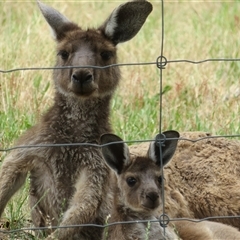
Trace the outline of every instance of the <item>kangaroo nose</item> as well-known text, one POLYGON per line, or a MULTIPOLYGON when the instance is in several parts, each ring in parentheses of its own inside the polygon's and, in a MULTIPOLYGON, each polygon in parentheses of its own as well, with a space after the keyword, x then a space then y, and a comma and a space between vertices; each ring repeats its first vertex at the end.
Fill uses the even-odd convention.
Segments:
POLYGON ((158 200, 159 196, 158 193, 154 192, 150 192, 146 194, 146 198, 150 199, 153 203, 157 201, 155 200, 158 200))
POLYGON ((89 82, 93 81, 93 77, 92 73, 91 73, 88 71, 76 71, 78 72, 74 72, 72 75, 72 77, 71 77, 73 82, 78 82, 82 85, 87 83, 91 83, 89 82))

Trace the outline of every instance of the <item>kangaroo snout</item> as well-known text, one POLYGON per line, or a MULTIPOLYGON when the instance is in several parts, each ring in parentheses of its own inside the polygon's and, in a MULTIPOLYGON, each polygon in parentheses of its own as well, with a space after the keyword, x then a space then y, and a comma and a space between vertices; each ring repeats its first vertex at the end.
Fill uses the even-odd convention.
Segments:
POLYGON ((73 72, 71 76, 71 90, 77 94, 83 96, 88 96, 95 92, 98 87, 94 80, 94 78, 93 71, 86 69, 81 69, 73 72))
POLYGON ((91 83, 94 79, 94 77, 92 72, 88 70, 83 70, 81 69, 72 73, 71 80, 76 83, 80 83, 78 84, 82 85, 91 83))
POLYGON ((146 198, 152 201, 152 202, 156 202, 154 201, 158 200, 159 196, 159 194, 155 192, 150 192, 146 194, 146 198))
POLYGON ((148 192, 145 194, 145 198, 143 202, 143 206, 150 209, 153 209, 159 206, 159 197, 160 197, 158 193, 155 191, 149 191, 151 192, 148 192))

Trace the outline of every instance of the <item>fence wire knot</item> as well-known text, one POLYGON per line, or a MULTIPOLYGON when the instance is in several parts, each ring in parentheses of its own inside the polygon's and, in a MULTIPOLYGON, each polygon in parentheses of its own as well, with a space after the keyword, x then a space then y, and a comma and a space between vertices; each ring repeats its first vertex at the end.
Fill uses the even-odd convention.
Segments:
POLYGON ((159 56, 156 61, 157 67, 160 69, 165 69, 165 65, 166 67, 168 60, 167 62, 167 58, 163 56, 159 56))
POLYGON ((165 134, 161 133, 157 135, 156 138, 156 144, 158 147, 162 147, 166 145, 164 144, 166 140, 166 138, 165 134))
POLYGON ((167 227, 168 223, 169 225, 170 220, 169 216, 166 214, 161 214, 159 218, 159 220, 160 226, 164 228, 167 227))

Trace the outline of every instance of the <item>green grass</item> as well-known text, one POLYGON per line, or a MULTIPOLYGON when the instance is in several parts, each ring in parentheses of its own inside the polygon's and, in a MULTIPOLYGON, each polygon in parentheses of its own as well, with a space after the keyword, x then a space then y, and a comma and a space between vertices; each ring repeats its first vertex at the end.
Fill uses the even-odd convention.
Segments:
MULTIPOLYGON (((206 131, 215 134, 235 134, 240 132, 240 87, 239 83, 240 69, 240 62, 209 62, 197 65, 186 63, 169 63, 163 71, 162 130, 173 129, 180 131, 206 131)), ((239 38, 240 30, 240 2, 179 1, 179 2, 165 1, 165 10, 164 56, 169 60, 183 59, 200 60, 211 58, 235 58, 240 56, 239 50, 240 46, 239 38)), ((54 66, 55 46, 50 34, 49 28, 40 13, 35 2, 13 1, 0 1, 0 17, 1 33, 0 50, 1 54, 0 63, 0 69, 8 69, 22 67, 54 66)), ((138 66, 122 67, 122 81, 112 103, 112 113, 111 120, 115 132, 125 140, 148 139, 154 136, 159 130, 159 85, 160 81, 158 68, 152 66, 138 66)), ((53 91, 51 76, 51 71, 21 71, 7 74, 0 74, 0 148, 5 148, 11 146, 16 138, 37 121, 39 117, 52 103, 53 91)), ((129 42, 119 45, 119 62, 151 62, 156 60, 160 53, 161 41, 161 2, 153 2, 154 10, 137 36, 129 42)), ((92 2, 77 1, 66 3, 53 0, 50 4, 84 27, 91 26, 95 27, 102 23, 113 8, 120 3, 116 1, 92 2)), ((24 226, 29 218, 26 195, 28 189, 26 185, 20 195, 16 196, 6 209, 5 216, 9 220, 11 229, 24 226)), ((6 153, 0 153, 1 162, 6 153)))

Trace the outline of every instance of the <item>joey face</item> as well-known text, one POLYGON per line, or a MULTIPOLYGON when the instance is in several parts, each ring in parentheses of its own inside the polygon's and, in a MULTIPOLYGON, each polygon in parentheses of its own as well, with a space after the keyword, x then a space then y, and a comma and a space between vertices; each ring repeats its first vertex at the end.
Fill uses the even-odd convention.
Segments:
POLYGON ((171 159, 176 149, 179 136, 178 132, 172 130, 161 133, 163 134, 155 136, 155 141, 151 142, 149 148, 147 156, 141 157, 134 154, 130 156, 128 147, 121 138, 113 134, 103 134, 100 139, 100 144, 115 143, 103 147, 102 152, 107 165, 115 172, 117 181, 117 198, 121 205, 132 210, 134 213, 142 213, 146 216, 152 216, 157 214, 158 209, 162 204, 162 192, 163 184, 161 174, 162 176, 162 171, 161 167, 167 164, 171 159), (162 147, 159 143, 163 135, 166 139, 162 147))
MULTIPOLYGON (((116 48, 112 42, 106 39, 100 31, 92 30, 84 31, 80 29, 72 31, 72 33, 68 33, 58 44, 57 49, 57 62, 56 67, 73 66, 96 66, 103 67, 109 65, 115 64, 117 60, 116 57, 116 48)), ((120 78, 120 71, 118 67, 113 67, 101 69, 88 67, 84 68, 79 68, 58 69, 54 69, 54 77, 56 88, 59 92, 67 96, 71 95, 78 98, 81 97, 85 98, 96 97, 102 97, 111 94, 117 86, 120 78)))
POLYGON ((138 212, 145 212, 147 213, 156 211, 156 210, 161 204, 162 181, 160 168, 152 161, 146 158, 138 157, 131 165, 124 169, 123 173, 119 175, 118 180, 118 184, 121 189, 122 195, 126 205, 131 209, 138 212))

